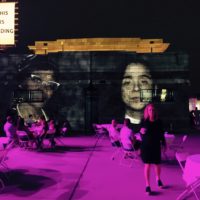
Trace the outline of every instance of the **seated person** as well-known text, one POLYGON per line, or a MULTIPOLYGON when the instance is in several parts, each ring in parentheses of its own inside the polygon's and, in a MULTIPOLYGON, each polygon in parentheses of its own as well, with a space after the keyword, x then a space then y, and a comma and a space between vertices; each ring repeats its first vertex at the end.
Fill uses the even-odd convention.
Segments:
POLYGON ((56 145, 54 138, 56 132, 55 123, 54 125, 54 120, 50 120, 48 124, 48 128, 47 132, 46 132, 48 137, 49 137, 51 144, 52 149, 54 146, 55 148, 55 143, 56 145))
POLYGON ((7 116, 6 120, 7 120, 5 124, 4 125, 4 130, 6 134, 6 137, 8 137, 8 144, 13 144, 18 143, 18 140, 16 132, 16 128, 13 123, 13 120, 11 116, 7 116))
POLYGON ((41 136, 45 134, 48 129, 48 125, 44 116, 43 115, 39 117, 39 119, 35 125, 35 129, 37 130, 37 135, 41 136))
POLYGON ((23 131, 27 133, 25 134, 29 135, 27 136, 31 138, 29 139, 33 139, 34 138, 33 134, 29 129, 27 126, 25 126, 24 118, 18 117, 17 124, 17 131, 23 131))
POLYGON ((124 122, 124 124, 120 132, 120 138, 123 148, 125 151, 129 151, 132 152, 130 151, 138 150, 140 146, 139 144, 140 142, 136 140, 135 133, 133 131, 130 127, 130 121, 129 119, 125 119, 124 122))
POLYGON ((36 128, 37 132, 37 148, 42 148, 42 146, 43 138, 44 138, 46 133, 48 129, 48 125, 46 121, 44 116, 42 116, 44 115, 40 116, 39 120, 36 124, 35 130, 36 128))
POLYGON ((121 146, 120 141, 120 136, 118 128, 119 127, 116 120, 114 119, 112 119, 111 124, 96 124, 96 127, 99 128, 104 128, 108 131, 110 139, 112 146, 116 146, 119 147, 121 146))
POLYGON ((35 123, 34 119, 33 121, 33 115, 30 114, 26 121, 26 125, 29 127, 33 126, 31 125, 35 123))
POLYGON ((19 116, 17 120, 17 130, 16 132, 19 139, 19 140, 26 141, 27 141, 26 145, 29 146, 33 146, 33 145, 35 141, 35 137, 32 131, 29 130, 28 126, 25 126, 24 118, 22 118, 19 116))
POLYGON ((65 136, 69 133, 70 129, 70 125, 68 121, 67 120, 63 122, 63 124, 60 129, 60 133, 64 136, 65 136))

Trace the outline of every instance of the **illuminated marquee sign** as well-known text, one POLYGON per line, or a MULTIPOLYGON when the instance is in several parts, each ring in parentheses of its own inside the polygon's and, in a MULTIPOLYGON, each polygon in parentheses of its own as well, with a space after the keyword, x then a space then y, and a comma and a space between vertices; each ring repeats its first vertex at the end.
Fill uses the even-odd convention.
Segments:
POLYGON ((14 45, 15 43, 15 2, 7 2, 3 3, 0 3, 0 45, 14 45))

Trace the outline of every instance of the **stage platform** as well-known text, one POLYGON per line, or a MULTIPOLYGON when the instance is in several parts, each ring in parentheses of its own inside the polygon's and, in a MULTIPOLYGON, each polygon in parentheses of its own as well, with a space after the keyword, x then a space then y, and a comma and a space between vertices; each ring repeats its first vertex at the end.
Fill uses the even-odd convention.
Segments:
MULTIPOLYGON (((76 137, 67 137, 61 138, 62 142, 53 151, 47 148, 40 152, 33 150, 26 150, 18 147, 11 150, 8 155, 7 164, 10 171, 6 172, 7 178, 1 173, 1 177, 5 183, 5 188, 0 194, 0 200, 35 200, 37 199, 46 200, 131 200, 135 199, 170 200, 174 200, 184 189, 185 185, 182 179, 182 174, 177 162, 172 160, 163 162, 162 167, 162 179, 166 189, 161 189, 157 187, 154 175, 154 171, 152 168, 152 175, 151 179, 152 185, 153 195, 149 197, 145 193, 145 185, 143 175, 143 164, 140 159, 134 162, 131 167, 125 164, 120 165, 120 156, 113 160, 111 159, 114 149, 107 138, 99 138, 92 136, 78 136, 76 137)), ((188 138, 185 144, 185 150, 192 154, 200 154, 200 134, 191 134, 188 138)), ((193 195, 189 199, 195 199, 193 195)), ((178 135, 179 139, 182 135, 178 135)), ((0 170, 4 170, 1 166, 0 170)))

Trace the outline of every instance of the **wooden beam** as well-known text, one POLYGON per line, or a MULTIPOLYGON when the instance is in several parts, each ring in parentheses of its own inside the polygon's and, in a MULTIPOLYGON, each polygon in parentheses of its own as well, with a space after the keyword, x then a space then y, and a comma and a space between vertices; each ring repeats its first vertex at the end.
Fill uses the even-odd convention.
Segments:
POLYGON ((168 48, 169 44, 170 43, 163 43, 163 39, 151 39, 131 38, 81 38, 77 39, 59 39, 55 41, 37 41, 35 42, 35 46, 28 46, 30 50, 34 51, 36 54, 40 54, 44 53, 45 54, 53 52, 72 51, 127 51, 141 53, 158 53, 163 52, 168 48))

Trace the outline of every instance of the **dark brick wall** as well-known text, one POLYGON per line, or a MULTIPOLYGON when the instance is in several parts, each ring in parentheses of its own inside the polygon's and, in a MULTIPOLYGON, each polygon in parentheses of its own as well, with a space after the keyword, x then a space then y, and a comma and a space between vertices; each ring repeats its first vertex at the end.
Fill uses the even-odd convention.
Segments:
POLYGON ((187 128, 189 123, 188 114, 189 66, 187 54, 178 52, 174 53, 154 54, 141 54, 117 52, 66 52, 64 53, 50 54, 46 56, 38 56, 29 62, 26 55, 12 55, 0 54, 0 91, 1 95, 0 102, 0 113, 1 117, 4 121, 7 112, 13 105, 12 97, 13 91, 18 83, 16 79, 20 65, 31 67, 36 64, 39 65, 41 61, 41 57, 46 57, 47 62, 53 63, 56 68, 57 80, 61 85, 52 98, 46 104, 45 109, 49 115, 58 118, 59 120, 68 119, 71 125, 73 130, 84 131, 90 131, 90 126, 93 122, 104 123, 109 123, 113 117, 122 122, 124 115, 124 106, 121 100, 121 80, 126 65, 136 58, 141 58, 149 63, 154 78, 154 82, 161 88, 169 88, 174 90, 174 101, 166 103, 155 103, 160 111, 161 119, 163 117, 166 129, 170 129, 170 123, 175 130, 187 128))

